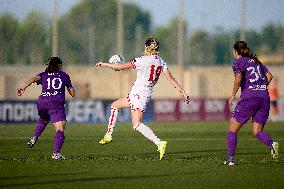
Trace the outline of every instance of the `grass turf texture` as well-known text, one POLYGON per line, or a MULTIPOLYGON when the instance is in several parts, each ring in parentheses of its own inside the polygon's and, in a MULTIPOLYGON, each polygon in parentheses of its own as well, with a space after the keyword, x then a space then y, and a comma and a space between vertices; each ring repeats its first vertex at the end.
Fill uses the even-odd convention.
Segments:
POLYGON ((280 142, 280 160, 276 162, 272 161, 269 150, 262 144, 251 136, 251 125, 246 125, 238 134, 238 143, 236 155, 237 165, 232 167, 223 165, 226 155, 226 144, 227 122, 189 122, 187 123, 148 123, 158 136, 169 141, 165 159, 159 162, 159 155, 154 144, 147 140, 139 133, 133 131, 131 126, 127 124, 118 124, 111 143, 106 145, 99 145, 98 142, 105 133, 106 127, 102 125, 68 125, 65 134, 67 136, 61 153, 69 159, 64 161, 55 161, 51 159, 54 129, 50 124, 32 150, 28 150, 26 146, 27 139, 33 135, 34 125, 0 125, 0 188, 111 188, 164 188, 259 188, 282 188, 284 184, 284 142, 283 138, 284 128, 284 122, 268 123, 265 130, 276 140, 280 142))

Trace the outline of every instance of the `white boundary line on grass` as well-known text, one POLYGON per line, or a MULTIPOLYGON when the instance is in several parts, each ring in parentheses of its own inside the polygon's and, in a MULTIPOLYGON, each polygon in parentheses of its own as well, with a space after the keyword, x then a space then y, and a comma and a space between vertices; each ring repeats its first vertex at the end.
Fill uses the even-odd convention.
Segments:
MULTIPOLYGON (((166 140, 184 141, 219 141, 226 140, 226 137, 222 138, 172 138, 168 137, 170 138, 166 138, 166 140)), ((84 137, 86 138, 78 137, 66 137, 66 140, 97 140, 101 139, 99 138, 93 137, 95 138, 89 137, 84 137)), ((21 136, 9 137, 2 136, 1 135, 0 140, 20 140, 24 139, 27 140, 30 138, 26 137, 19 137, 21 136)), ((115 138, 114 136, 114 140, 146 140, 146 138, 130 137, 120 138, 122 137, 115 138)), ((240 140, 245 141, 253 141, 257 139, 253 138, 243 138, 240 140)), ((53 137, 49 138, 45 137, 39 139, 42 140, 53 140, 53 137)), ((276 141, 280 141, 284 140, 284 139, 279 139, 276 141)))

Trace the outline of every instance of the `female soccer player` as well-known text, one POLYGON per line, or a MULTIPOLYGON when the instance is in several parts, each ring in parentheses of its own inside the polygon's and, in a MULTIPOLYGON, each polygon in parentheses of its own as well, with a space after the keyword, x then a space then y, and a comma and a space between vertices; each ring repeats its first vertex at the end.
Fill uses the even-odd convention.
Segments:
POLYGON ((237 133, 246 122, 252 117, 252 121, 253 127, 252 131, 255 137, 260 141, 266 145, 271 151, 273 159, 278 159, 278 149, 279 145, 277 142, 273 142, 270 136, 266 133, 263 130, 269 115, 270 103, 267 87, 272 79, 273 77, 272 75, 265 66, 261 64, 256 55, 253 54, 244 41, 237 41, 234 45, 232 52, 233 55, 236 60, 232 66, 235 77, 235 80, 233 86, 232 94, 229 100, 230 105, 232 105, 232 102, 235 98, 237 91, 241 86, 241 93, 240 100, 237 104, 232 114, 232 118, 230 119, 229 130, 227 136, 227 147, 228 153, 227 160, 223 163, 229 165, 234 165, 235 163, 234 157, 237 143, 237 133))
POLYGON ((96 64, 96 68, 104 67, 108 67, 117 70, 129 69, 132 68, 137 70, 137 77, 135 82, 128 96, 117 100, 112 103, 111 108, 111 114, 109 120, 107 131, 103 139, 98 143, 102 144, 106 144, 112 141, 112 136, 113 130, 115 126, 118 114, 118 109, 123 108, 130 108, 131 110, 132 123, 133 129, 139 132, 157 145, 160 156, 160 161, 164 156, 166 149, 167 141, 161 141, 154 133, 149 127, 142 123, 143 119, 143 114, 145 111, 147 103, 150 101, 151 95, 153 91, 154 86, 157 82, 161 73, 163 72, 166 78, 183 96, 186 103, 189 103, 189 97, 180 85, 172 75, 164 60, 160 56, 158 51, 159 49, 159 43, 157 39, 153 38, 148 38, 145 43, 144 55, 136 58, 126 63, 120 64, 116 64, 104 63, 100 62, 96 64))
POLYGON ((66 122, 66 117, 64 103, 65 105, 65 86, 70 94, 73 98, 75 95, 75 91, 72 85, 70 78, 68 74, 62 71, 62 61, 57 57, 51 57, 48 62, 48 66, 45 71, 33 77, 26 82, 23 86, 19 88, 17 92, 18 96, 22 96, 26 89, 33 83, 42 84, 42 91, 38 99, 37 106, 39 118, 37 125, 35 129, 34 136, 29 140, 27 144, 30 149, 32 148, 47 125, 50 119, 54 125, 56 132, 54 140, 54 148, 52 156, 52 159, 58 160, 62 160, 66 158, 60 153, 60 151, 64 143, 65 136, 64 134, 64 130, 66 122))

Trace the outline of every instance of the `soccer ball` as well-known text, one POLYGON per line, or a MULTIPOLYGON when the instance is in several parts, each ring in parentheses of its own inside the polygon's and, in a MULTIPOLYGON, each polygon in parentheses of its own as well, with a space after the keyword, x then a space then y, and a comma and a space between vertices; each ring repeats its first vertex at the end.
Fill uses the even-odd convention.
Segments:
POLYGON ((123 56, 119 54, 118 54, 111 56, 109 60, 109 63, 116 64, 120 64, 124 63, 125 60, 123 56))

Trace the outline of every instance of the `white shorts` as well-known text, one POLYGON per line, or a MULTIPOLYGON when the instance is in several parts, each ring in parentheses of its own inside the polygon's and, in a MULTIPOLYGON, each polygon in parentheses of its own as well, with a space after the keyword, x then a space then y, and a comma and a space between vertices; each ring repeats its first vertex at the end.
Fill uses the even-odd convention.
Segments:
POLYGON ((148 95, 141 95, 137 93, 130 93, 130 95, 129 93, 127 97, 130 107, 131 111, 135 111, 137 110, 143 112, 145 112, 147 103, 150 101, 150 97, 152 96, 148 95))

